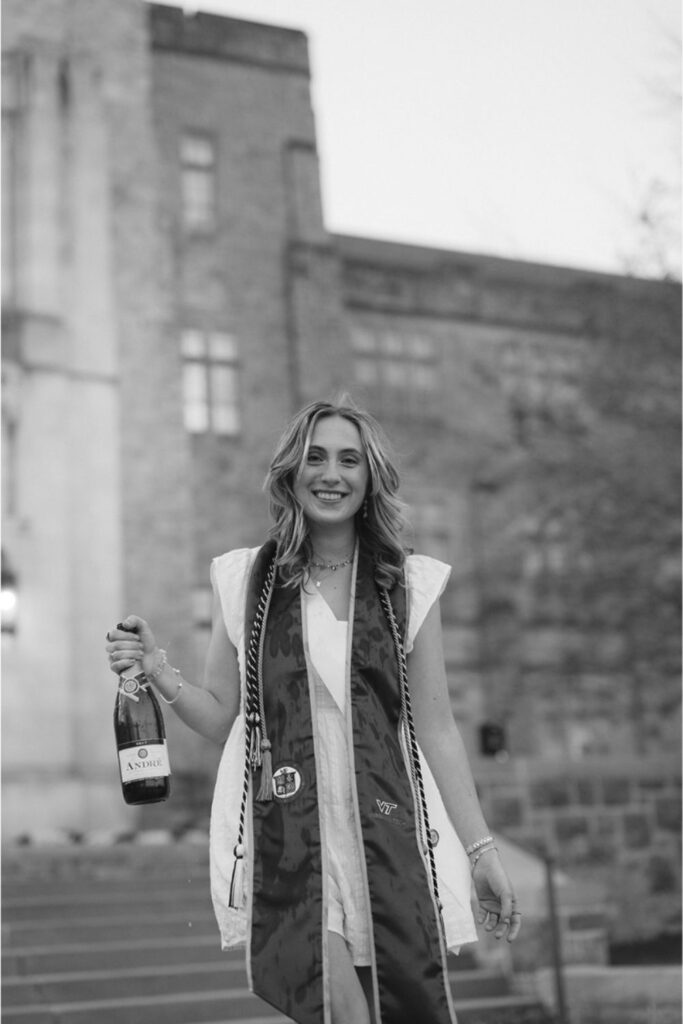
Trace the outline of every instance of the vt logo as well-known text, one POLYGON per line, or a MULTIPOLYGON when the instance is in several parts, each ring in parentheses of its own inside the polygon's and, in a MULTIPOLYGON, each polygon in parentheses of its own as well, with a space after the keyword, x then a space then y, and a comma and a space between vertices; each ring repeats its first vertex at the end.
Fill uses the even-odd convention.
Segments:
POLYGON ((381 813, 388 816, 397 808, 397 804, 384 801, 385 800, 376 799, 376 803, 381 813))

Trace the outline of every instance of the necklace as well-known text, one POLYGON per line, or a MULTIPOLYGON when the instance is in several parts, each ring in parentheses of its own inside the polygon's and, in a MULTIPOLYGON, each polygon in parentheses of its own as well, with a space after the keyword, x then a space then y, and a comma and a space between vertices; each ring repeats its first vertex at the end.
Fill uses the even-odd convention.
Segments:
MULTIPOLYGON (((339 569, 347 565, 351 564, 354 556, 352 555, 342 561, 336 563, 326 562, 317 562, 312 559, 309 563, 309 567, 335 572, 339 569)), ((315 581, 315 586, 319 588, 321 584, 321 580, 315 581)))

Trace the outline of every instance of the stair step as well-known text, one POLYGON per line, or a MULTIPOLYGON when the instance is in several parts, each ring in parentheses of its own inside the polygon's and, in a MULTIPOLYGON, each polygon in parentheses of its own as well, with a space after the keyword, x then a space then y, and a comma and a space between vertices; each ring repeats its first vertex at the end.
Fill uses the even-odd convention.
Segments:
MULTIPOLYGON (((189 993, 223 985, 232 990, 248 989, 244 963, 234 959, 205 963, 176 964, 170 972, 167 965, 155 967, 112 967, 97 971, 70 971, 4 979, 2 986, 2 1000, 5 1007, 29 1006, 37 1004, 68 1003, 114 998, 123 991, 129 997, 148 997, 172 992, 189 993)), ((449 978, 459 999, 480 998, 484 992, 489 996, 508 995, 509 987, 506 978, 495 971, 474 971, 470 972, 453 972, 449 978)))
MULTIPOLYGON (((229 1020, 233 1023, 253 1024, 257 1021, 266 1021, 270 1024, 284 1024, 289 1018, 273 1013, 263 1018, 264 1002, 242 989, 230 991, 226 990, 163 994, 157 996, 139 997, 119 996, 113 999, 98 999, 74 1003, 52 1003, 48 1006, 4 1007, 2 1017, 4 1024, 82 1024, 153 1024, 189 1024, 215 1024, 229 1020)), ((548 1019, 541 1007, 532 999, 525 997, 506 996, 453 1001, 460 1024, 540 1024, 547 1024, 548 1019)))
POLYGON ((233 961, 229 963, 216 962, 174 965, 172 972, 163 967, 133 967, 84 972, 76 971, 39 975, 4 980, 2 984, 2 1001, 4 1008, 22 1005, 83 1002, 114 998, 124 991, 129 998, 148 997, 172 992, 189 993, 225 985, 235 991, 246 988, 244 965, 233 961))
POLYGON ((106 891, 119 888, 126 889, 137 886, 144 888, 172 888, 190 879, 198 884, 203 884, 210 878, 208 855, 204 864, 161 861, 158 865, 126 861, 121 864, 104 863, 84 865, 82 870, 65 871, 47 867, 38 874, 28 871, 24 874, 14 876, 3 867, 3 880, 5 888, 13 895, 30 897, 34 895, 49 896, 56 891, 76 894, 86 891, 106 891))
POLYGON ((131 937, 148 939, 170 937, 180 938, 184 935, 213 935, 218 942, 218 931, 215 917, 211 911, 196 912, 164 911, 139 919, 137 914, 109 915, 103 919, 74 919, 66 915, 61 919, 50 918, 44 921, 22 922, 2 925, 3 948, 14 946, 22 947, 41 944, 82 943, 96 942, 104 937, 110 940, 124 940, 131 937))
POLYGON ((454 1001, 458 1024, 553 1024, 553 1019, 539 1002, 533 998, 522 996, 507 996, 495 998, 478 1000, 454 1001))
POLYGON ((96 895, 64 896, 53 896, 46 898, 7 900, 2 904, 2 918, 5 923, 17 924, 61 918, 65 912, 79 920, 108 917, 115 911, 119 917, 126 912, 142 918, 147 914, 154 913, 161 907, 172 907, 176 910, 198 910, 204 913, 213 911, 208 886, 200 888, 165 890, 154 893, 143 891, 139 893, 104 893, 96 895))
MULTIPOLYGON (((219 989, 198 992, 161 994, 152 996, 129 997, 120 993, 118 997, 66 1003, 54 1003, 44 1006, 3 1007, 2 1024, 76 1024, 151 1024, 154 1020, 167 1024, 185 1024, 189 1019, 199 1023, 215 1019, 234 1022, 242 1017, 246 1022, 263 1015, 264 1002, 243 989, 229 990, 219 989)), ((287 1018, 275 1016, 277 1022, 285 1022, 287 1018)))
MULTIPOLYGON (((288 1019, 248 992, 243 949, 222 952, 209 892, 208 850, 197 847, 121 847, 105 849, 27 850, 25 859, 13 851, 12 862, 3 866, 3 1024, 226 1024, 288 1024, 288 1019)), ((477 968, 473 953, 466 949, 460 957, 449 959, 449 977, 460 1024, 548 1024, 548 1019, 534 999, 510 995, 507 978, 495 972, 477 968)))
POLYGON ((125 941, 16 947, 5 951, 2 957, 2 978, 23 977, 32 974, 46 974, 72 970, 77 966, 83 971, 102 970, 113 967, 164 966, 171 968, 176 964, 212 960, 224 962, 232 958, 244 963, 244 950, 222 951, 217 931, 212 934, 191 936, 179 938, 126 939, 125 941))
MULTIPOLYGON (((142 967, 164 967, 172 969, 175 965, 210 961, 224 963, 233 960, 240 964, 244 963, 245 953, 243 948, 226 951, 221 949, 217 934, 171 939, 142 939, 84 944, 71 944, 19 947, 5 951, 2 956, 2 975, 5 980, 43 974, 55 974, 77 970, 81 972, 142 967)), ((465 958, 462 954, 457 960, 451 960, 450 972, 456 979, 473 973, 486 974, 478 969, 473 956, 465 958)))

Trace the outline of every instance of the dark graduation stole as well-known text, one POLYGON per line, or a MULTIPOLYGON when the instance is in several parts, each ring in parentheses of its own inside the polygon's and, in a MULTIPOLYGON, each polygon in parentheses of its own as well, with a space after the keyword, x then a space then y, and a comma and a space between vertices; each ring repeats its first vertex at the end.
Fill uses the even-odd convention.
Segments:
MULTIPOLYGON (((263 618, 258 655, 262 711, 272 759, 272 800, 252 799, 251 844, 252 897, 249 968, 252 991, 301 1024, 326 1024, 329 1020, 324 903, 327 896, 316 767, 316 729, 303 639, 301 594, 298 588, 279 586, 274 568, 275 545, 270 541, 258 552, 247 588, 245 637, 251 636, 254 623, 263 618)), ((350 672, 352 733, 357 803, 366 868, 374 950, 375 982, 380 1024, 449 1024, 453 1020, 445 961, 445 943, 429 876, 419 849, 422 813, 402 752, 399 737, 402 707, 399 662, 388 616, 393 608, 395 627, 404 636, 406 612, 405 587, 397 586, 391 591, 389 611, 374 579, 371 559, 361 551, 356 578, 350 672)), ((251 701, 252 722, 247 721, 247 751, 254 743, 253 726, 258 707, 251 701)))

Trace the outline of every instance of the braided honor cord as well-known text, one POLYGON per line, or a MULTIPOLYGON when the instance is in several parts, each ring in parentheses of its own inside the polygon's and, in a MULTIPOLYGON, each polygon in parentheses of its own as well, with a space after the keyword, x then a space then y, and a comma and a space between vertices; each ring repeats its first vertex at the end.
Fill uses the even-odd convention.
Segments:
POLYGON ((418 793, 418 822, 423 851, 427 854, 431 876, 433 896, 440 914, 442 907, 440 900, 432 836, 429 825, 426 799, 413 718, 407 672, 406 656, 394 610, 386 588, 378 587, 380 599, 391 629, 399 671, 401 706, 401 723, 408 740, 408 757, 413 788, 418 793))
POLYGON ((265 801, 272 799, 272 763, 270 743, 267 737, 261 672, 263 644, 265 634, 263 628, 272 595, 277 560, 273 557, 258 601, 246 655, 245 734, 245 754, 243 784, 237 841, 234 851, 234 863, 229 896, 229 907, 239 909, 243 905, 244 838, 249 785, 252 773, 256 768, 261 767, 261 778, 256 800, 265 801))

